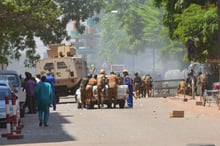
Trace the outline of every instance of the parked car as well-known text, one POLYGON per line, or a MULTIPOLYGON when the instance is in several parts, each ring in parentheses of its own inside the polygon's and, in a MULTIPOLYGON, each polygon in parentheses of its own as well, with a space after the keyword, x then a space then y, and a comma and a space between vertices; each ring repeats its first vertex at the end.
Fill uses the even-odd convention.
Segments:
MULTIPOLYGON (((6 110, 5 97, 8 96, 9 98, 9 104, 10 118, 10 122, 14 122, 12 121, 13 119, 13 112, 12 97, 14 93, 9 86, 0 86, 0 124, 2 125, 6 125, 6 110)), ((20 120, 20 111, 19 100, 17 97, 16 102, 16 112, 18 123, 20 120)))
POLYGON ((9 83, 13 85, 15 94, 16 94, 19 100, 20 112, 20 116, 23 117, 24 117, 25 109, 25 97, 26 99, 25 92, 23 90, 22 84, 19 76, 16 71, 10 70, 2 70, 4 71, 0 71, 0 80, 8 80, 9 83))

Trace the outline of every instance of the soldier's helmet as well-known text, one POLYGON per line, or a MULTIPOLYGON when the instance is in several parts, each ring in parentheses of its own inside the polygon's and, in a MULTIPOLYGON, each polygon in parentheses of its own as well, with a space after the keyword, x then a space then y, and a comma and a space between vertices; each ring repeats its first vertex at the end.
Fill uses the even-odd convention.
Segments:
POLYGON ((128 70, 125 69, 124 68, 123 73, 128 73, 128 70))
POLYGON ((101 69, 99 73, 101 74, 105 74, 105 70, 103 69, 101 69))

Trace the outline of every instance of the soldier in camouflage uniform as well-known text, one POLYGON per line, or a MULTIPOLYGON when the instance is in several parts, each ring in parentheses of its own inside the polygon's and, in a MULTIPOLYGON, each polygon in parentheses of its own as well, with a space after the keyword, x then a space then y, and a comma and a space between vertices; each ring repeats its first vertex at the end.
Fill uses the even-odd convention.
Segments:
POLYGON ((149 96, 147 97, 151 97, 152 91, 152 87, 153 87, 152 83, 153 81, 152 77, 148 74, 144 77, 145 85, 146 94, 149 96))
POLYGON ((92 97, 93 99, 93 86, 97 85, 97 75, 92 75, 94 76, 90 78, 86 87, 86 104, 88 109, 93 108, 92 97))
POLYGON ((146 98, 146 85, 145 80, 145 76, 144 74, 141 78, 141 82, 140 93, 144 99, 145 96, 146 98))
POLYGON ((97 83, 98 97, 98 108, 100 108, 100 104, 103 108, 104 106, 105 91, 106 79, 105 74, 105 70, 103 69, 101 69, 98 76, 97 77, 97 83))
POLYGON ((118 78, 118 85, 123 85, 124 83, 124 79, 122 75, 121 76, 119 72, 117 76, 118 78))
POLYGON ((134 82, 134 90, 135 96, 136 98, 140 98, 140 91, 141 93, 140 89, 141 91, 141 86, 142 82, 141 78, 138 74, 138 73, 139 72, 135 73, 134 82))
POLYGON ((186 82, 184 80, 184 79, 180 81, 178 85, 177 92, 177 94, 184 94, 186 89, 186 82))
POLYGON ((207 77, 204 73, 203 75, 200 71, 198 78, 198 82, 200 89, 200 97, 202 97, 206 88, 207 84, 207 77))
POLYGON ((118 80, 119 82, 117 75, 113 74, 115 73, 113 72, 112 71, 108 77, 108 100, 109 98, 108 103, 108 108, 112 108, 112 100, 113 98, 114 107, 115 109, 117 102, 116 104, 117 100, 117 90, 118 80))
POLYGON ((81 101, 81 102, 82 106, 81 104, 82 108, 86 108, 86 88, 88 81, 90 77, 89 75, 85 77, 83 77, 82 81, 81 79, 80 87, 81 101))

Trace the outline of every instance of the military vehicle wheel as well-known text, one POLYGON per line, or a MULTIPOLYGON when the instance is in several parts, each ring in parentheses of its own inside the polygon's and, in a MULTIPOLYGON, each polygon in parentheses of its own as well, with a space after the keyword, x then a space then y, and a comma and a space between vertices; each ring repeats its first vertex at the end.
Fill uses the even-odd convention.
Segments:
POLYGON ((119 108, 124 108, 125 106, 125 101, 119 101, 119 108))

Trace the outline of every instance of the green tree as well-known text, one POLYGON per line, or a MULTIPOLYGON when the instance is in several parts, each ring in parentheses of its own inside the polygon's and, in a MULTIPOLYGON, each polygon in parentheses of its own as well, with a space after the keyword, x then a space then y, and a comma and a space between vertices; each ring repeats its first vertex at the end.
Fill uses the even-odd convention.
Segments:
MULTIPOLYGON (((106 13, 111 13, 113 9, 114 11, 118 13, 114 15, 110 14, 115 18, 117 15, 117 19, 115 23, 113 18, 106 18, 105 16, 105 21, 109 19, 110 22, 106 22, 103 26, 102 31, 106 31, 105 35, 112 36, 100 42, 107 42, 105 46, 106 50, 106 54, 113 53, 112 48, 112 47, 107 47, 117 44, 119 44, 118 46, 113 48, 118 48, 117 50, 121 52, 126 52, 132 54, 137 54, 147 49, 151 49, 153 48, 161 51, 161 55, 166 56, 163 58, 172 58, 176 57, 178 60, 183 61, 179 59, 185 54, 184 49, 180 42, 170 40, 168 36, 168 32, 166 27, 164 27, 162 21, 163 9, 155 9, 150 0, 134 1, 135 0, 128 1, 112 0, 107 3, 106 9, 106 13), (118 26, 114 26, 114 29, 108 30, 107 27, 112 25, 112 21, 118 26), (122 42, 126 43, 126 47, 119 43, 119 39, 122 42), (121 35, 124 34, 124 37, 116 37, 121 35), (118 30, 120 30, 120 35, 118 35, 118 30)), ((105 36, 101 38, 106 38, 105 36)), ((104 52, 104 50, 101 51, 104 52)))
POLYGON ((99 21, 99 18, 95 15, 99 13, 100 13, 101 9, 103 6, 104 0, 56 0, 56 1, 59 5, 61 7, 62 13, 62 23, 64 26, 71 21, 75 20, 76 22, 76 27, 78 31, 78 32, 82 34, 85 30, 85 25, 84 25, 80 22, 84 22, 87 18, 92 17, 95 23, 99 21))
POLYGON ((36 46, 35 37, 39 37, 43 42, 46 45, 57 43, 61 43, 64 39, 68 40, 70 38, 67 34, 66 29, 66 25, 72 20, 77 20, 77 28, 80 33, 83 33, 85 27, 81 23, 89 17, 91 17, 96 13, 98 13, 101 8, 103 0, 1 0, 0 3, 0 55, 0 60, 5 61, 1 63, 9 63, 10 58, 14 58, 18 59, 21 55, 21 50, 26 52, 27 59, 24 64, 28 67, 32 67, 37 59, 40 57, 36 52, 36 46))
POLYGON ((164 25, 168 27, 169 31, 170 38, 173 40, 179 41, 184 44, 185 48, 189 48, 189 39, 193 39, 194 47, 193 52, 195 53, 194 57, 194 61, 204 62, 206 59, 217 58, 218 53, 217 52, 217 32, 218 28, 217 13, 217 9, 216 4, 217 0, 206 0, 200 1, 192 0, 194 1, 186 0, 187 1, 179 0, 154 0, 155 7, 164 7, 166 11, 165 12, 163 17, 163 21, 164 25))
POLYGON ((0 53, 4 59, 0 59, 5 61, 1 63, 9 63, 8 57, 18 59, 21 55, 21 51, 30 50, 26 57, 31 57, 27 60, 31 62, 26 62, 27 64, 31 63, 35 59, 39 59, 39 55, 35 55, 36 49, 35 37, 40 37, 45 44, 57 42, 63 40, 66 33, 64 28, 60 28, 61 24, 58 18, 61 14, 61 12, 56 3, 52 0, 2 0, 0 3, 0 53))
POLYGON ((115 63, 113 59, 114 57, 114 60, 117 56, 119 52, 124 52, 129 50, 130 46, 128 36, 125 30, 120 27, 121 25, 120 21, 118 19, 117 14, 107 13, 109 14, 104 15, 101 20, 101 29, 102 27, 100 38, 101 38, 100 43, 100 47, 99 54, 103 57, 107 59, 105 60, 109 63, 115 63))

